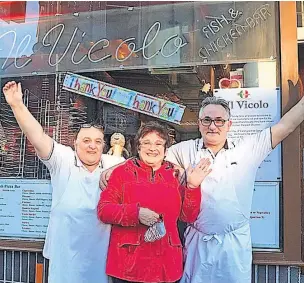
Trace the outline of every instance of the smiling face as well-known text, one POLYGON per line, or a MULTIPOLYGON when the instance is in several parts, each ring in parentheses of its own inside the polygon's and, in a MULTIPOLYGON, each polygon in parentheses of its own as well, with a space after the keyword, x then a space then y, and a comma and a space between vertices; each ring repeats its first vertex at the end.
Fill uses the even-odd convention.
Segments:
POLYGON ((95 169, 98 165, 100 161, 103 150, 104 144, 104 136, 101 130, 93 127, 88 128, 82 128, 79 132, 76 139, 75 144, 75 150, 80 161, 89 169, 95 169))
POLYGON ((223 146, 227 138, 227 133, 229 132, 232 122, 228 120, 229 116, 224 107, 220 105, 208 104, 203 110, 200 116, 198 121, 199 129, 206 147, 212 147, 223 146), (218 119, 226 120, 221 127, 217 127, 213 121, 209 126, 204 125, 201 121, 203 119, 209 119, 213 120, 218 119))
POLYGON ((139 147, 138 149, 139 157, 146 165, 150 166, 155 170, 159 169, 165 157, 165 150, 166 152, 165 145, 166 141, 162 138, 159 136, 157 132, 150 132, 143 136, 139 141, 139 147))

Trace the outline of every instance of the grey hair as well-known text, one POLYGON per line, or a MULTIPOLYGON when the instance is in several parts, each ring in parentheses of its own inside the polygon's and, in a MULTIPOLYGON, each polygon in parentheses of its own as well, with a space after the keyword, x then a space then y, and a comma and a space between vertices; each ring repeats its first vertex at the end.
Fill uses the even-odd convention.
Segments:
POLYGON ((223 107, 227 113, 228 115, 228 119, 230 119, 231 114, 229 105, 227 101, 225 99, 212 96, 213 97, 208 97, 203 100, 201 104, 201 107, 199 113, 199 119, 202 116, 204 108, 209 105, 219 105, 223 107))

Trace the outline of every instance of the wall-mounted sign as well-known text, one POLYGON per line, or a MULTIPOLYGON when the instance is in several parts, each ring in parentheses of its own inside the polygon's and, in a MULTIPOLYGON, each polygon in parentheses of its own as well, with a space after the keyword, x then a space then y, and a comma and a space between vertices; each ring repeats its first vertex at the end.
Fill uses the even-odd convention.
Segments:
POLYGON ((280 229, 279 198, 279 182, 256 182, 254 187, 253 200, 250 219, 251 232, 252 240, 252 244, 253 248, 280 248, 280 229))
MULTIPOLYGON (((216 1, 210 2, 199 1, 195 2, 178 2, 167 5, 157 3, 146 5, 141 4, 132 10, 118 8, 90 11, 84 7, 85 3, 79 2, 79 10, 76 14, 62 6, 61 15, 29 17, 24 24, 0 23, 0 76, 10 76, 20 74, 31 74, 65 72, 82 72, 86 71, 155 68, 164 68, 182 66, 232 62, 241 62, 273 58, 277 57, 276 45, 277 29, 275 2, 263 1, 225 1, 220 3, 216 1)), ((41 10, 49 11, 51 3, 47 1, 39 3, 41 10)))
MULTIPOLYGON (((218 89, 214 90, 214 95, 223 98, 229 102, 231 113, 232 126, 229 132, 228 136, 233 139, 237 139, 241 137, 254 134, 278 122, 281 116, 280 113, 280 93, 279 89, 247 88, 239 89, 218 89)), ((282 179, 281 164, 281 145, 278 145, 262 163, 257 172, 256 181, 279 181, 282 179)))
POLYGON ((45 236, 48 224, 52 198, 52 194, 50 181, 46 180, 36 180, 0 179, 0 237, 29 238, 44 238, 45 236))
MULTIPOLYGON (((50 180, 8 179, 0 179, 0 237, 5 238, 23 238, 44 239, 46 234, 51 206, 52 190, 50 180)), ((252 242, 254 248, 279 248, 279 182, 257 182, 255 184, 251 214, 251 220, 252 242)))
POLYGON ((112 104, 126 108, 131 110, 149 115, 173 123, 179 124, 182 118, 185 108, 185 106, 168 101, 131 90, 89 78, 78 75, 77 74, 67 73, 63 83, 63 89, 112 104))

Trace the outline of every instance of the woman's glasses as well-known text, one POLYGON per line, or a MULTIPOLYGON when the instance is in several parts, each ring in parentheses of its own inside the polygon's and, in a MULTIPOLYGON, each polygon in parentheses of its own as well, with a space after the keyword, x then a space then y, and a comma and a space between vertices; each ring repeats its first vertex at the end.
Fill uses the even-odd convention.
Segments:
POLYGON ((162 148, 166 145, 162 142, 151 143, 150 141, 142 141, 140 144, 141 147, 144 148, 151 148, 153 146, 158 149, 162 148))

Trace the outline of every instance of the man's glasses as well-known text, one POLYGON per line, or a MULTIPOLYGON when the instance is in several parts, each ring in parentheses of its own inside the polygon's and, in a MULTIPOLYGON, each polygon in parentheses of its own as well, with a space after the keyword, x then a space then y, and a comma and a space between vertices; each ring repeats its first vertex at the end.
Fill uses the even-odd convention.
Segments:
POLYGON ((209 117, 204 117, 206 118, 199 119, 200 123, 204 126, 209 127, 213 122, 216 127, 220 127, 224 126, 224 125, 228 120, 229 122, 229 119, 225 120, 226 119, 218 118, 212 119, 209 117))
POLYGON ((81 124, 78 129, 77 133, 79 133, 79 131, 83 128, 89 128, 93 127, 102 131, 104 130, 103 126, 98 124, 90 123, 84 123, 86 124, 81 124))

